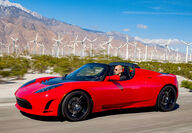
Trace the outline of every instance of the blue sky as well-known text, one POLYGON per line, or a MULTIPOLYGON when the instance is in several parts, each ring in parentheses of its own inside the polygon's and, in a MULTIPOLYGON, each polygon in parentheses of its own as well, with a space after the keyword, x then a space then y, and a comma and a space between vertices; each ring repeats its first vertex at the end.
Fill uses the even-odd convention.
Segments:
POLYGON ((12 2, 19 3, 29 10, 35 11, 44 16, 49 18, 53 18, 75 25, 85 28, 108 32, 115 31, 127 34, 133 36, 138 36, 144 38, 165 38, 163 39, 173 38, 182 39, 186 41, 192 41, 192 0, 9 0, 12 2))

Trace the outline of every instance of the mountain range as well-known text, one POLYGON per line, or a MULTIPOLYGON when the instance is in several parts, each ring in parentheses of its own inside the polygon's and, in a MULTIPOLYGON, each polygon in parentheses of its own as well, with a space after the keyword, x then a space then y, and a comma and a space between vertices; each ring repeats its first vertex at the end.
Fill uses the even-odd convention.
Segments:
MULTIPOLYGON (((74 40, 76 35, 80 36, 79 37, 79 40, 84 40, 82 39, 86 36, 91 39, 97 38, 96 46, 94 46, 99 48, 99 44, 103 43, 107 41, 109 36, 113 36, 114 38, 112 45, 115 47, 117 47, 125 43, 127 35, 117 32, 107 32, 97 31, 89 29, 86 29, 54 19, 47 18, 35 12, 29 10, 25 8, 21 5, 16 3, 12 3, 7 0, 0 0, 0 42, 7 44, 12 43, 11 37, 19 39, 17 43, 23 48, 31 41, 35 39, 36 34, 38 33, 38 40, 36 40, 40 43, 45 43, 45 48, 49 51, 46 53, 50 54, 54 43, 53 38, 57 38, 58 33, 63 37, 63 41, 68 44, 72 43, 70 41, 74 40)), ((155 46, 159 47, 160 50, 163 51, 163 44, 167 43, 170 40, 162 39, 152 39, 154 40, 147 39, 143 39, 139 37, 133 37, 129 36, 130 41, 136 41, 141 42, 137 45, 142 49, 144 49, 145 45, 149 45, 149 51, 155 46), (147 43, 145 42, 150 42, 151 43, 147 43)), ((173 39, 172 38, 171 43, 173 45, 179 46, 178 45, 182 44, 181 40, 173 39)), ((124 55, 124 52, 120 53, 124 55)), ((70 50, 72 49, 67 49, 70 50)))

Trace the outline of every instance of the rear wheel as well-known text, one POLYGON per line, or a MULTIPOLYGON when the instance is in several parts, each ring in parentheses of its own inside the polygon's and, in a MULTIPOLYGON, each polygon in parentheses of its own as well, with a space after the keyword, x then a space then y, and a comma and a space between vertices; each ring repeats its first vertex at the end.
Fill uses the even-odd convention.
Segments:
POLYGON ((92 105, 91 103, 91 99, 90 98, 85 92, 81 91, 76 91, 69 93, 65 98, 62 103, 62 114, 67 120, 72 121, 78 121, 83 120, 90 114, 92 105))
POLYGON ((174 87, 172 86, 165 86, 160 92, 158 96, 157 103, 157 105, 156 105, 159 110, 164 111, 170 111, 174 109, 176 104, 176 91, 174 87))

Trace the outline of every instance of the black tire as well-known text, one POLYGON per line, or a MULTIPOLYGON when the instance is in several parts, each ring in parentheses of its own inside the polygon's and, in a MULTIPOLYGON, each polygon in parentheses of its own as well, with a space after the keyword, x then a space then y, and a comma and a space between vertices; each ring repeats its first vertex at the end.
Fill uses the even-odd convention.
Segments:
POLYGON ((90 113, 92 108, 92 104, 91 99, 85 92, 81 91, 76 91, 69 93, 64 99, 61 105, 61 112, 63 117, 70 121, 80 121, 86 119, 86 118, 90 113))
POLYGON ((165 112, 174 110, 174 109, 176 105, 176 99, 177 101, 176 95, 176 91, 174 87, 172 86, 165 86, 160 92, 157 99, 157 103, 156 106, 158 110, 165 112))

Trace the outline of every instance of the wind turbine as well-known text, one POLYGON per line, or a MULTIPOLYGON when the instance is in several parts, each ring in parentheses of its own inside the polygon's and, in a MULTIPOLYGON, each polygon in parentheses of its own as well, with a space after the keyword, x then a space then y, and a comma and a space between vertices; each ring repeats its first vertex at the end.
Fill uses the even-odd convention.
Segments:
POLYGON ((41 49, 40 54, 43 55, 45 54, 45 45, 41 43, 38 43, 38 45, 41 49))
POLYGON ((134 61, 136 61, 137 53, 137 41, 136 43, 135 39, 133 43, 135 44, 129 44, 135 47, 134 52, 134 61))
POLYGON ((190 50, 190 61, 192 61, 192 47, 190 50))
POLYGON ((171 43, 171 39, 170 38, 167 42, 167 43, 161 45, 164 45, 165 49, 165 56, 164 60, 168 60, 169 59, 168 55, 168 51, 170 51, 169 46, 167 46, 171 43))
MULTIPOLYGON (((154 53, 158 54, 157 53, 157 49, 155 45, 154 50, 151 51, 151 62, 153 59, 154 53)), ((157 56, 157 55, 156 54, 156 56, 157 56)))
POLYGON ((82 57, 85 57, 85 49, 87 48, 85 42, 87 39, 87 37, 86 37, 81 41, 77 41, 81 43, 82 47, 82 57))
POLYGON ((177 47, 176 50, 174 50, 176 53, 176 60, 175 58, 176 62, 178 62, 179 56, 179 51, 177 47))
POLYGON ((153 60, 154 50, 152 50, 151 53, 151 62, 153 60))
POLYGON ((2 53, 2 47, 5 46, 1 41, 0 44, 0 48, 1 46, 0 53, 1 55, 2 53))
POLYGON ((96 38, 93 40, 91 40, 87 38, 87 39, 90 43, 90 49, 89 53, 92 58, 93 56, 93 43, 98 39, 96 38))
POLYGON ((66 42, 63 42, 62 49, 62 55, 63 57, 65 55, 65 51, 64 53, 65 50, 63 49, 69 45, 66 45, 66 42))
POLYGON ((29 42, 33 43, 33 54, 36 54, 36 49, 38 45, 37 40, 38 40, 38 36, 39 34, 37 32, 35 39, 29 42))
POLYGON ((141 59, 141 49, 139 48, 136 49, 139 51, 139 62, 141 59))
POLYGON ((177 52, 176 61, 177 63, 179 60, 179 51, 177 47, 176 52, 177 52))
POLYGON ((145 43, 145 56, 144 60, 147 61, 148 55, 148 44, 149 44, 154 40, 145 41, 147 40, 143 40, 141 41, 145 43))
POLYGON ((189 46, 192 45, 192 43, 188 43, 182 40, 181 42, 185 45, 186 45, 186 58, 185 62, 188 63, 188 56, 189 50, 189 46))
POLYGON ((145 59, 143 60, 147 61, 148 53, 148 45, 145 45, 145 59))
POLYGON ((111 46, 112 48, 111 43, 113 39, 113 38, 114 37, 110 36, 108 41, 103 44, 104 45, 102 46, 107 45, 107 53, 109 59, 110 53, 110 48, 111 46))
POLYGON ((158 60, 158 53, 156 45, 154 48, 154 52, 157 53, 155 55, 155 59, 158 60))
POLYGON ((55 44, 53 45, 55 48, 55 56, 58 57, 59 57, 59 54, 61 42, 63 39, 64 38, 60 38, 60 34, 58 32, 58 39, 53 38, 53 41, 55 41, 55 44))
POLYGON ((10 52, 10 48, 11 44, 10 43, 7 45, 4 46, 7 48, 7 53, 9 56, 10 52))
POLYGON ((165 60, 167 60, 168 62, 169 58, 168 51, 170 51, 168 44, 166 44, 165 47, 165 60))
POLYGON ((135 46, 134 55, 134 61, 136 61, 137 51, 137 42, 134 41, 135 46))
POLYGON ((11 37, 11 38, 13 42, 13 53, 17 53, 16 48, 17 47, 16 43, 18 40, 18 38, 15 38, 11 37))
POLYGON ((29 52, 30 47, 28 41, 25 47, 25 51, 28 51, 29 52))
POLYGON ((126 46, 126 55, 125 59, 128 60, 129 58, 129 39, 127 35, 126 37, 126 42, 122 47, 126 46))
POLYGON ((74 41, 70 41, 73 42, 72 46, 68 46, 72 48, 73 48, 73 53, 75 56, 76 52, 76 46, 78 46, 78 42, 81 42, 79 41, 78 40, 78 35, 77 35, 74 41))
POLYGON ((105 49, 106 49, 101 43, 100 46, 103 50, 104 54, 104 59, 106 55, 106 53, 105 49))

